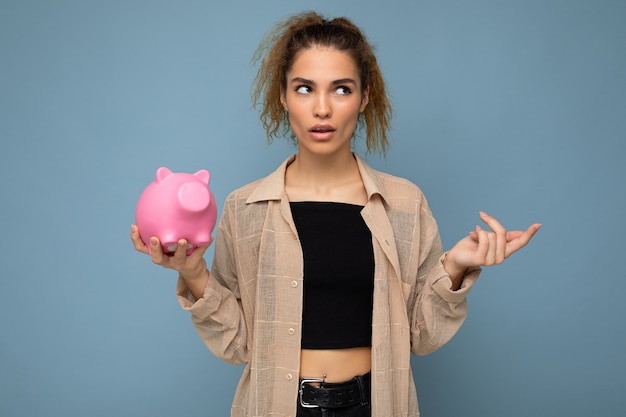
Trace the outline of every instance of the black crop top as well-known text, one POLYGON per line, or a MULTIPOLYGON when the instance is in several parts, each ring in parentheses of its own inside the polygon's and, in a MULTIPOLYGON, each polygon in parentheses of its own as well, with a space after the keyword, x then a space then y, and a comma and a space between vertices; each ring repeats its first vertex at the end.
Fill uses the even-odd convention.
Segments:
POLYGON ((304 256, 304 287, 302 337, 301 348, 306 349, 335 349, 371 346, 374 270, 374 260, 371 234, 360 214, 362 206, 341 203, 325 202, 293 202, 290 207, 299 236, 304 256))

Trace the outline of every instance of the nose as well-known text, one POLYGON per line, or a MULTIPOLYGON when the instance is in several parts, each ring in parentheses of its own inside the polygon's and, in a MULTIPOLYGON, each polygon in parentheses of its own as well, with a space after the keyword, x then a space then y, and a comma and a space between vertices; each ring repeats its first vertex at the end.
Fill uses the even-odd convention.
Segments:
POLYGON ((332 115, 332 111, 329 97, 323 94, 319 94, 316 98, 313 110, 314 116, 320 118, 324 119, 328 118, 332 115))

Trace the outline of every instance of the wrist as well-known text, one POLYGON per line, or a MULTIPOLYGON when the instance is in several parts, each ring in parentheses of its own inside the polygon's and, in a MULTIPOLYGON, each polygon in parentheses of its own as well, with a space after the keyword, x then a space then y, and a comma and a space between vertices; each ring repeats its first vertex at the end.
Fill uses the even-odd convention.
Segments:
POLYGON ((200 259, 202 260, 192 269, 186 270, 181 270, 180 273, 181 277, 186 281, 188 285, 201 281, 205 281, 208 277, 208 271, 204 259, 200 259))
POLYGON ((192 274, 180 272, 180 276, 193 296, 196 301, 201 299, 204 295, 205 288, 207 285, 209 278, 209 273, 205 266, 199 273, 192 274))
POLYGON ((191 272, 187 271, 183 272, 181 270, 180 274, 183 279, 189 284, 198 282, 206 280, 207 276, 208 276, 208 272, 206 268, 202 268, 201 270, 191 272))
POLYGON ((444 269, 449 276, 452 282, 452 290, 456 290, 460 288, 463 278, 465 275, 468 268, 464 266, 460 266, 454 261, 453 257, 447 251, 442 258, 441 261, 444 269))

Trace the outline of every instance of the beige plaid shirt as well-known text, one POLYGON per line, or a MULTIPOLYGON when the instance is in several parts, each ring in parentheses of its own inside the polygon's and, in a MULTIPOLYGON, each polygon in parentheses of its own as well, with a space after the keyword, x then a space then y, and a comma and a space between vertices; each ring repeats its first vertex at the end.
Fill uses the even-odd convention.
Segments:
MULTIPOLYGON (((226 200, 216 236, 212 271, 202 299, 194 301, 183 281, 179 279, 177 293, 181 306, 189 311, 200 337, 214 354, 227 362, 246 365, 234 398, 231 416, 295 416, 298 387, 302 309, 303 257, 284 184, 286 166, 294 159, 293 155, 273 173, 231 193, 226 200)), ((436 222, 420 189, 409 181, 374 170, 355 156, 369 199, 361 214, 372 234, 375 264, 374 300, 372 334, 372 413, 374 417, 419 417, 416 391, 410 364, 410 354, 423 355, 438 349, 453 336, 466 317, 466 295, 481 271, 477 268, 467 274, 459 291, 451 292, 451 282, 441 264, 442 248, 436 222)))

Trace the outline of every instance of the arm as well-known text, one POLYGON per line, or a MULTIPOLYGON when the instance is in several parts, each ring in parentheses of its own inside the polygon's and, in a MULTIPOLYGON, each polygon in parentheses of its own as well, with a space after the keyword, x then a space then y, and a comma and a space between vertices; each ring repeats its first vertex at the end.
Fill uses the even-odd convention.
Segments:
MULTIPOLYGON (((158 239, 153 237, 150 242, 151 246, 151 259, 155 264, 178 271, 179 277, 176 292, 181 307, 191 313, 193 322, 200 337, 209 349, 218 357, 227 362, 237 364, 246 363, 248 359, 247 332, 234 266, 234 256, 227 225, 228 211, 226 207, 218 229, 213 269, 214 273, 209 271, 203 256, 208 246, 197 248, 191 255, 186 256, 186 239, 181 239, 175 253, 171 256, 163 255, 158 239)), ((139 232, 136 226, 131 226, 131 238, 137 251, 148 254, 148 250, 139 237, 139 232)))
POLYGON ((425 355, 435 351, 448 342, 457 332, 465 320, 467 313, 467 296, 482 270, 477 267, 463 269, 456 291, 452 289, 452 279, 444 267, 444 260, 448 255, 443 253, 441 243, 434 219, 429 218, 422 221, 422 229, 429 233, 422 233, 420 247, 420 264, 417 273, 417 284, 409 301, 411 333, 411 352, 417 355, 425 355))
POLYGON ((414 302, 411 307, 412 311, 412 352, 419 355, 427 354, 439 348, 453 337, 464 321, 467 313, 466 297, 479 275, 481 266, 487 266, 501 263, 512 254, 526 245, 541 225, 533 224, 526 231, 507 231, 492 217, 481 212, 481 218, 492 228, 493 232, 486 231, 479 227, 472 233, 454 246, 449 252, 442 254, 441 244, 434 220, 430 215, 424 216, 420 220, 422 233, 421 237, 420 251, 425 251, 418 272, 418 292, 414 297, 414 302))
POLYGON ((198 334, 209 350, 215 355, 228 363, 239 364, 247 363, 249 359, 248 332, 239 284, 238 271, 236 264, 236 255, 230 231, 229 210, 225 209, 216 235, 214 257, 211 272, 205 268, 207 279, 199 297, 194 294, 187 278, 180 274, 176 291, 178 300, 182 308, 191 313, 191 318, 198 334), (193 298, 188 297, 191 292, 193 298))

